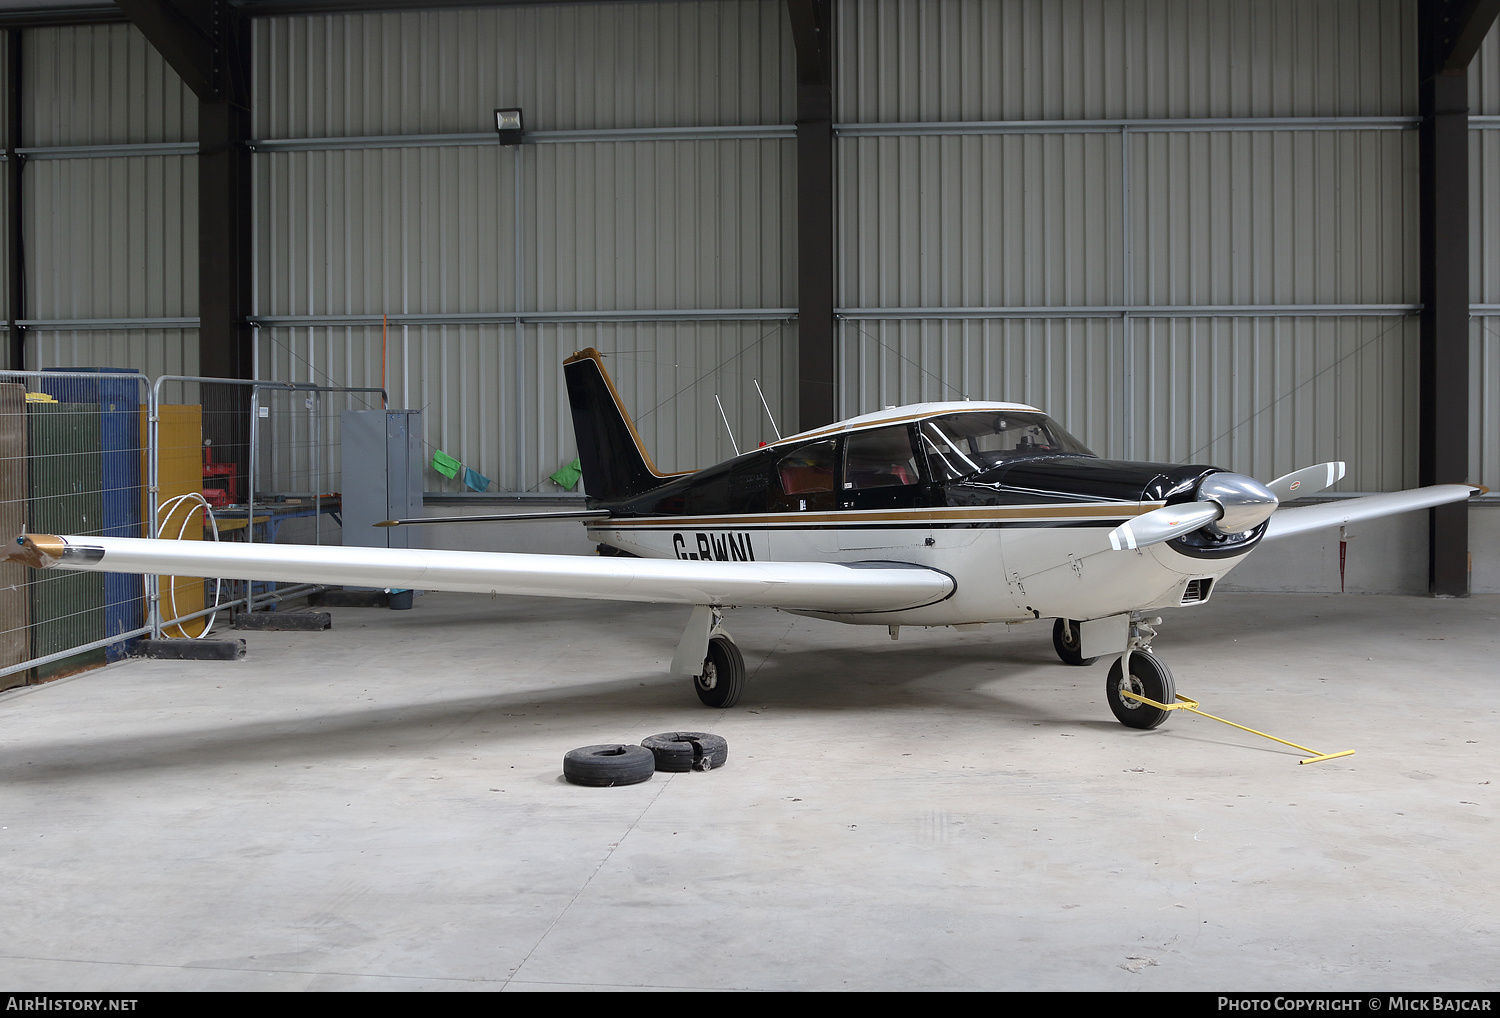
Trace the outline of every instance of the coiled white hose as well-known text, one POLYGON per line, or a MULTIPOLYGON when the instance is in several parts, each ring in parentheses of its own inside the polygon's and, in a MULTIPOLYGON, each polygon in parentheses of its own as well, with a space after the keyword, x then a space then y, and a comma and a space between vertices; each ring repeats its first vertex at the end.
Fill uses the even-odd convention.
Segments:
MULTIPOLYGON (((200 492, 189 492, 170 499, 158 507, 158 537, 163 534, 177 506, 185 501, 201 504, 212 527, 213 541, 220 541, 216 518, 210 504, 200 492)), ((180 623, 176 626, 180 637, 201 639, 207 637, 218 614, 216 610, 208 616, 201 632, 195 637, 191 637, 180 623)), ((178 612, 175 597, 175 576, 165 576, 167 591, 167 600, 170 606, 171 618, 177 618, 178 612)), ((196 511, 195 505, 185 515, 175 539, 183 540, 189 526, 193 524, 196 511)), ((213 605, 218 609, 222 588, 222 579, 216 577, 213 605)))

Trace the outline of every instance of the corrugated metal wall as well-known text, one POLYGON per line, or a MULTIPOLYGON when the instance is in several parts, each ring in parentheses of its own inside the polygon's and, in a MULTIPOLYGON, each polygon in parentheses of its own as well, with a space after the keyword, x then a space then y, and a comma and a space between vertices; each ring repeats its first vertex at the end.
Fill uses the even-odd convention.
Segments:
POLYGON ((197 136, 197 102, 192 93, 140 32, 126 24, 31 29, 25 31, 22 61, 25 76, 22 115, 25 144, 38 147, 164 143, 194 141, 197 136))
MULTIPOLYGON (((591 346, 606 354, 606 363, 658 466, 671 472, 709 465, 734 454, 713 397, 719 395, 741 450, 776 437, 754 386, 758 382, 780 426, 787 421, 782 407, 795 405, 795 325, 784 321, 726 322, 567 322, 532 324, 393 325, 388 329, 385 385, 393 405, 424 410, 424 440, 497 482, 498 490, 556 492, 558 487, 545 478, 577 455, 560 362, 574 351, 591 346)), ((261 376, 338 385, 369 383, 380 387, 381 328, 377 325, 261 329, 261 376)), ((438 475, 432 475, 429 490, 457 486, 438 475)))
POLYGON ((1405 0, 1207 0, 935 0, 925 3, 843 1, 836 6, 840 279, 844 413, 944 391, 1039 402, 1100 452, 1146 458, 1207 460, 1267 478, 1334 455, 1351 461, 1346 488, 1374 490, 1415 483, 1415 320, 1404 315, 1418 299, 1413 7, 1405 0))
POLYGON ((82 367, 113 367, 137 370, 153 379, 162 375, 196 375, 199 358, 197 327, 152 328, 143 326, 128 328, 30 328, 26 330, 26 357, 28 366, 37 365, 39 369, 82 367))
MULTIPOLYGON (((562 397, 560 359, 582 346, 599 346, 637 414, 668 400, 642 427, 661 466, 674 470, 706 465, 732 453, 712 398, 718 390, 741 442, 764 431, 757 379, 778 416, 795 403, 787 310, 795 305, 795 184, 792 52, 781 3, 733 2, 593 5, 259 19, 255 23, 255 133, 266 140, 255 159, 257 210, 256 314, 265 322, 257 352, 261 377, 302 377, 332 384, 387 385, 395 404, 424 408, 426 440, 511 490, 558 490, 546 477, 576 455, 562 397), (516 149, 495 144, 493 109, 522 106, 531 143, 516 149), (383 365, 381 315, 403 316, 388 330, 383 365), (617 321, 667 311, 675 321, 617 321)), ((460 487, 429 470, 429 491, 460 487)))
POLYGON ((865 410, 916 402, 971 399, 1016 401, 1045 408, 1078 437, 1091 436, 1094 450, 1102 455, 1123 455, 1115 422, 1124 411, 1123 395, 1112 382, 1122 371, 1121 325, 1118 319, 1099 318, 851 320, 842 329, 845 413, 854 414, 854 396, 860 396, 865 410))
POLYGON ((1469 70, 1470 126, 1470 219, 1471 325, 1471 385, 1470 479, 1500 492, 1500 32, 1491 29, 1469 70))
POLYGON ((667 3, 544 5, 489 9, 256 19, 255 132, 261 138, 311 138, 458 133, 492 130, 494 107, 523 106, 528 130, 621 129, 791 123, 795 109, 791 45, 782 2, 754 0, 667 3))
POLYGON ((843 123, 1300 116, 1372 116, 1416 113, 1413 18, 1409 0, 926 0, 839 0, 836 9, 836 118, 843 123))
MULTIPOLYGON (((5 231, 0 236, 10 237, 10 178, 8 153, 0 151, 0 230, 5 231)), ((13 362, 17 359, 13 353, 9 322, 9 310, 0 315, 0 334, 6 347, 0 354, 0 366, 21 371, 26 365, 13 362)), ((0 244, 0 300, 5 300, 3 308, 10 309, 10 243, 0 244)), ((10 127, 9 103, 2 103, 0 107, 0 130, 5 133, 0 136, 8 140, 10 127)), ((3 80, 9 81, 9 47, 7 43, 0 51, 0 72, 6 76, 3 80)), ((5 37, 8 44, 8 33, 0 33, 5 37)))
POLYGON ((494 145, 275 152, 257 157, 257 313, 267 316, 422 314, 783 308, 791 305, 795 288, 793 143, 775 139, 613 142, 527 145, 519 149, 494 145))
MULTIPOLYGON (((1403 313, 1418 300, 1413 0, 840 0, 835 4, 839 307, 844 412, 957 393, 1041 403, 1102 453, 1170 458, 1201 457, 1266 476, 1327 455, 1351 460, 1350 490, 1414 484, 1415 321, 1403 313)), ((262 376, 390 388, 394 401, 426 408, 429 440, 510 488, 547 490, 546 474, 573 454, 555 363, 578 345, 600 345, 639 411, 707 372, 646 428, 663 467, 690 468, 729 452, 711 395, 717 386, 742 443, 765 422, 750 380, 759 379, 778 418, 793 405, 794 331, 780 319, 795 303, 794 53, 780 0, 708 0, 255 19, 256 306, 262 376), (533 145, 503 149, 489 136, 493 107, 523 106, 533 145), (382 362, 380 314, 396 315, 382 362)), ((119 363, 155 373, 196 371, 196 242, 195 100, 134 28, 118 25, 27 30, 25 82, 29 367, 119 363)), ((1500 36, 1491 33, 1473 67, 1474 479, 1500 487, 1500 186, 1500 36)))
POLYGON ((143 36, 128 24, 29 29, 23 33, 22 143, 27 157, 22 177, 26 271, 27 368, 102 366, 140 369, 149 373, 194 373, 197 363, 197 168, 191 149, 196 136, 197 100, 143 36))
POLYGON ((1102 134, 1016 134, 937 137, 846 137, 837 142, 839 207, 839 304, 849 308, 953 308, 987 306, 1108 305, 1122 302, 1119 137, 1102 134))
POLYGON ((26 257, 26 308, 31 319, 95 319, 188 317, 197 315, 197 181, 196 156, 121 156, 102 158, 40 158, 28 161, 23 172, 23 200, 27 216, 26 257))

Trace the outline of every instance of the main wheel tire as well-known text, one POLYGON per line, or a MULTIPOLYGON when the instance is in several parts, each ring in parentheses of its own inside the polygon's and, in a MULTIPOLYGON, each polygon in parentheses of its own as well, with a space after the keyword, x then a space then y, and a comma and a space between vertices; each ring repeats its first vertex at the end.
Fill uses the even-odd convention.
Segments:
POLYGON ((1096 657, 1083 658, 1081 654, 1081 646, 1080 623, 1058 617, 1053 626, 1053 641, 1055 651, 1062 662, 1071 666, 1084 666, 1091 665, 1099 659, 1096 657))
POLYGON ((642 746, 608 744, 583 747, 570 751, 564 757, 563 772, 567 781, 574 784, 597 787, 606 787, 639 783, 650 779, 656 770, 655 759, 651 751, 642 746))
POLYGON ((717 708, 729 708, 736 704, 745 686, 746 675, 743 657, 737 646, 726 636, 717 636, 710 640, 702 672, 693 679, 694 688, 701 702, 706 706, 717 708))
POLYGON ((1171 712, 1120 695, 1120 690, 1125 689, 1163 704, 1170 704, 1176 701, 1175 687, 1170 671, 1150 651, 1138 650, 1129 654, 1130 677, 1127 685, 1121 663, 1125 658, 1117 659, 1107 675, 1106 694, 1109 705, 1117 720, 1128 727, 1140 729, 1152 729, 1162 724, 1171 712))
POLYGON ((673 732, 652 736, 642 740, 642 746, 654 753, 656 770, 667 772, 682 772, 713 769, 723 766, 727 759, 727 741, 720 736, 698 732, 673 732))

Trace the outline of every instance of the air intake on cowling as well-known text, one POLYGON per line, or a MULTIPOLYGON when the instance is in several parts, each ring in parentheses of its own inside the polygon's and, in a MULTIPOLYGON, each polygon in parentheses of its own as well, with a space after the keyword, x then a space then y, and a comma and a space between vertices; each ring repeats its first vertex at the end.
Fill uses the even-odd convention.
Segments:
POLYGON ((1204 577, 1191 580, 1186 585, 1181 602, 1182 605, 1196 604, 1208 600, 1213 579, 1204 577))

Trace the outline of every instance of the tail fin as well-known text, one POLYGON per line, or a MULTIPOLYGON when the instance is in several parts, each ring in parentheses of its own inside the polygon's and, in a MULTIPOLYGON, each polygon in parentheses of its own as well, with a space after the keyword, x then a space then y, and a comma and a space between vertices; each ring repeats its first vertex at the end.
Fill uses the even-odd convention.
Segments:
POLYGON ((602 354, 591 347, 564 360, 564 372, 586 490, 590 496, 606 502, 619 500, 642 493, 663 483, 671 476, 658 471, 644 447, 635 426, 602 362, 602 354))

